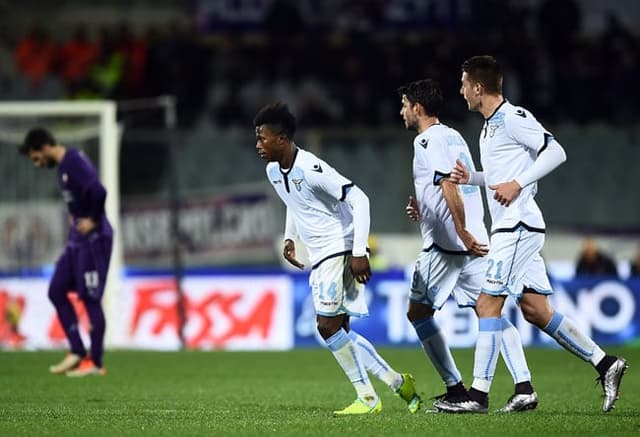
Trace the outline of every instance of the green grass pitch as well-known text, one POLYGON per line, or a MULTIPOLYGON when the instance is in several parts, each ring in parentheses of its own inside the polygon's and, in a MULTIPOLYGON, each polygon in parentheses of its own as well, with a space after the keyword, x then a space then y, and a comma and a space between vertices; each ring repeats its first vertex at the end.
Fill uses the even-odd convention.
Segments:
MULTIPOLYGON (((541 403, 536 411, 507 415, 494 414, 481 415, 409 414, 404 405, 387 387, 376 381, 375 385, 383 401, 383 412, 377 415, 333 418, 331 412, 353 402, 355 393, 329 352, 321 349, 299 350, 288 352, 159 352, 111 351, 106 354, 107 376, 78 379, 49 375, 48 366, 63 357, 61 352, 0 352, 0 436, 203 436, 253 435, 328 436, 539 436, 562 435, 587 436, 640 435, 640 348, 617 348, 610 351, 626 357, 631 365, 623 380, 621 397, 612 413, 602 413, 601 387, 593 385, 596 373, 589 365, 561 350, 529 349, 527 354, 541 403)), ((424 400, 443 392, 443 385, 420 349, 380 349, 381 354, 398 370, 413 372, 424 400)), ((490 410, 500 408, 512 391, 512 381, 501 361, 490 398, 490 410)), ((453 350, 467 384, 472 380, 473 350, 453 350)))

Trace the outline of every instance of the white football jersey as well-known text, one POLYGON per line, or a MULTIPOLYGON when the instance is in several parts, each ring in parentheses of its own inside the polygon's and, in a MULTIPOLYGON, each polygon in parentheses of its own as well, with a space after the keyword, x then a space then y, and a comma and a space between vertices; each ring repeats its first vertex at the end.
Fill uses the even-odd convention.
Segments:
POLYGON ((501 229, 512 229, 521 222, 530 227, 541 230, 545 228, 545 224, 541 211, 534 199, 537 189, 537 183, 533 183, 523 188, 517 198, 507 207, 503 206, 493 198, 495 191, 487 188, 491 185, 512 181, 533 164, 538 154, 553 136, 544 128, 528 110, 513 105, 505 100, 485 122, 479 141, 487 198, 492 220, 492 232, 501 229))
MULTIPOLYGON (((452 216, 445 200, 440 183, 442 179, 448 176, 455 165, 456 159, 460 159, 469 169, 474 169, 473 163, 467 143, 457 131, 442 124, 435 124, 414 138, 414 152, 413 169, 416 198, 420 211, 420 226, 425 250, 434 244, 443 250, 454 252, 461 252, 467 250, 457 234, 452 216)), ((487 232, 483 221, 484 211, 479 186, 461 185, 460 190, 464 204, 466 227, 478 241, 488 244, 487 232)))
POLYGON ((276 192, 283 201, 292 217, 300 239, 305 244, 312 265, 316 265, 327 257, 352 250, 354 233, 352 209, 344 200, 349 187, 354 185, 351 181, 340 174, 328 164, 308 151, 298 148, 291 168, 285 171, 281 169, 278 162, 268 162, 266 169, 267 175, 276 192))

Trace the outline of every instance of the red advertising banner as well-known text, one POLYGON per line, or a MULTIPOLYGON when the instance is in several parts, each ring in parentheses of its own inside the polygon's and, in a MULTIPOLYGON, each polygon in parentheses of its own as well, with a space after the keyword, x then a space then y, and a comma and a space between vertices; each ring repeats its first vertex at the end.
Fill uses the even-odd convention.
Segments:
MULTIPOLYGON (((184 335, 186 347, 196 349, 287 349, 293 347, 292 321, 293 317, 291 284, 287 276, 226 277, 222 276, 192 277, 185 279, 183 286, 185 295, 184 304, 186 320, 184 335)), ((158 278, 150 277, 127 280, 122 305, 125 311, 119 312, 127 318, 121 322, 128 329, 121 336, 126 346, 160 349, 174 349, 179 347, 177 297, 175 282, 172 278, 158 278)))

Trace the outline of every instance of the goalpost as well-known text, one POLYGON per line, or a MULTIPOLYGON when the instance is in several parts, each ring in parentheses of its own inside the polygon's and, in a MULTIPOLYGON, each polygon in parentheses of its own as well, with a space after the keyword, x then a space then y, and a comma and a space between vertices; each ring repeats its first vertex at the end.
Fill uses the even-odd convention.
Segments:
MULTIPOLYGON (((27 129, 35 124, 50 128, 55 138, 64 144, 88 138, 98 138, 98 168, 101 180, 107 191, 105 210, 114 230, 113 249, 104 297, 104 304, 107 320, 113 320, 117 310, 117 295, 121 285, 123 262, 120 226, 119 154, 120 140, 116 114, 116 103, 112 101, 95 101, 75 102, 53 101, 39 101, 35 102, 0 102, 0 120, 6 123, 8 119, 35 120, 28 124, 20 125, 20 129, 6 130, 2 133, 4 141, 13 143, 17 147, 22 141, 27 129), (94 117, 98 119, 97 125, 85 126, 74 130, 72 122, 68 121, 74 117, 94 117), (58 118, 66 118, 62 128, 66 133, 59 132, 55 125, 49 126, 40 120, 58 118)), ((112 342, 117 325, 108 322, 105 343, 108 347, 112 342)))

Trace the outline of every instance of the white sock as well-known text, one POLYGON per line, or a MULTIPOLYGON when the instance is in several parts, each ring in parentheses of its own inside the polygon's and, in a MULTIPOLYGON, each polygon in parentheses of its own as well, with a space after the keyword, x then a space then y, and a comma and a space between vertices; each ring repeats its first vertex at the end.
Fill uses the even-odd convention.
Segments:
POLYGON ((591 339, 578 330, 574 322, 560 313, 555 311, 550 321, 542 330, 551 336, 562 346, 567 350, 585 361, 591 362, 595 366, 604 358, 605 352, 591 339))
POLYGON ((518 331, 512 323, 506 318, 502 316, 501 321, 502 330, 501 354, 511 374, 515 384, 527 381, 531 381, 531 375, 526 360, 520 335, 518 331))
POLYGON ((374 346, 365 338, 353 330, 349 331, 348 335, 354 345, 355 344, 360 355, 359 356, 368 372, 370 372, 382 381, 394 391, 399 388, 403 381, 402 375, 395 371, 377 352, 374 346))
POLYGON ((344 329, 341 329, 329 338, 325 340, 337 361, 356 390, 358 397, 372 406, 377 402, 378 397, 368 377, 367 372, 362 362, 359 358, 359 355, 355 346, 349 338, 344 329))
POLYGON ((447 387, 455 385, 463 380, 461 377, 447 343, 437 323, 433 317, 429 317, 424 319, 412 322, 418 337, 420 340, 424 350, 445 383, 447 387))
POLYGON ((500 318, 479 318, 479 333, 475 349, 474 370, 474 380, 471 387, 486 393, 489 393, 491 385, 495 372, 501 344, 502 340, 502 323, 500 318))

